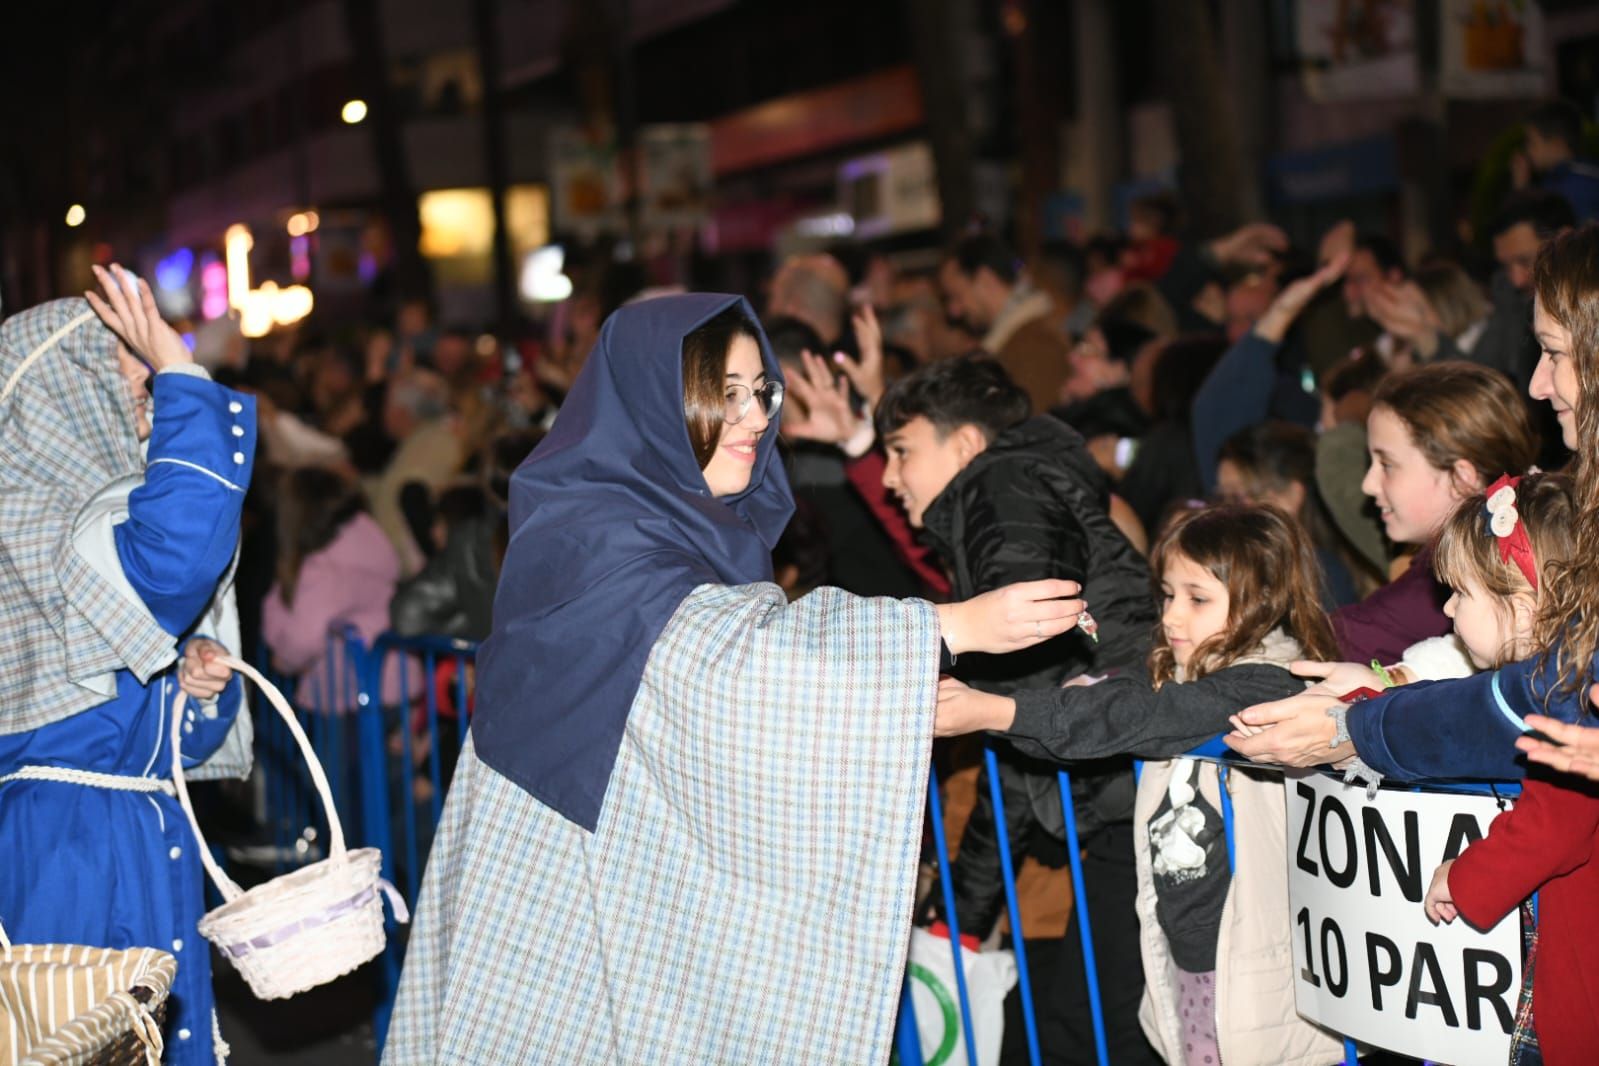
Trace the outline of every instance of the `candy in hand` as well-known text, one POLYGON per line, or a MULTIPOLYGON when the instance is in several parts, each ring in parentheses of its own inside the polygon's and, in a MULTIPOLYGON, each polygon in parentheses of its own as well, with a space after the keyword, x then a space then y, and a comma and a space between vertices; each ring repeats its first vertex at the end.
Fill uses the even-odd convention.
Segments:
POLYGON ((1086 609, 1080 613, 1077 625, 1096 645, 1099 641, 1098 631, 1099 624, 1086 609))

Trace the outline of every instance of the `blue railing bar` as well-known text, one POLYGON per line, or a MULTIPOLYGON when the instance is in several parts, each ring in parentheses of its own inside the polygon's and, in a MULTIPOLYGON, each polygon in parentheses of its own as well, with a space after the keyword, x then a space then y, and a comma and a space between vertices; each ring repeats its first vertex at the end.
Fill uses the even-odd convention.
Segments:
POLYGON ((1025 938, 1019 907, 997 760, 992 747, 987 745, 984 752, 1003 881, 1012 934, 1012 945, 1017 965, 1021 1002, 1030 1066, 1040 1066, 1041 1059, 1029 973, 1026 957, 1025 938))
POLYGON ((929 776, 929 805, 945 913, 953 957, 956 986, 967 1056, 968 1066, 978 1066, 969 996, 964 970, 964 964, 947 841, 944 826, 941 800, 936 772, 929 776))
POLYGON ((1097 974, 1097 960, 1093 941, 1075 812, 1070 775, 1066 770, 1057 772, 1057 783, 1060 790, 1073 892, 1073 906, 1078 927, 1097 1059, 1099 1066, 1109 1066, 1108 1043, 1104 1020, 1101 992, 1097 974))
POLYGON ((898 1066, 923 1066, 924 1062, 921 1054, 920 1041, 912 1000, 911 976, 908 968, 902 988, 902 998, 895 1031, 895 1061, 898 1066))
MULTIPOLYGON (((413 789, 414 759, 409 709, 411 705, 407 657, 402 654, 399 660, 400 698, 398 711, 400 732, 402 739, 402 762, 398 776, 404 825, 407 863, 406 880, 410 900, 415 901, 418 895, 420 879, 415 803, 413 789)), ((381 680, 385 655, 380 654, 375 657, 376 663, 371 675, 378 683, 373 695, 381 704, 381 680)))
POLYGON ((429 774, 432 787, 431 806, 432 823, 435 831, 442 818, 443 786, 438 721, 437 672, 437 653, 429 652, 424 655, 423 669, 424 697, 429 740, 429 774))

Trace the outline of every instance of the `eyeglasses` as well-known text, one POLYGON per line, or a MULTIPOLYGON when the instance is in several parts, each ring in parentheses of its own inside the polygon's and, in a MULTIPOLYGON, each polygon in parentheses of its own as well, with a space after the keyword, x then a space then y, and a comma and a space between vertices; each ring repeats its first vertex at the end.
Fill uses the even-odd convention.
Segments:
POLYGON ((776 381, 769 381, 757 390, 741 384, 728 385, 726 389, 724 420, 730 425, 739 423, 746 417, 754 399, 759 399, 762 412, 770 420, 781 407, 785 393, 783 383, 776 381))

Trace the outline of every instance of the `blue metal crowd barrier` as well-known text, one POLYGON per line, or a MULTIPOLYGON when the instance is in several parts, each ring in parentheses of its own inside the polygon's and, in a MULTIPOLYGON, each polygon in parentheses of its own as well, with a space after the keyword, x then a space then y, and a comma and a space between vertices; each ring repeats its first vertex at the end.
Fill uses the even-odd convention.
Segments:
MULTIPOLYGON (((400 888, 414 907, 418 898, 426 856, 441 818, 447 776, 467 735, 472 697, 470 675, 478 645, 472 642, 437 636, 402 637, 386 632, 362 653, 361 730, 363 810, 370 813, 363 828, 367 844, 381 849, 384 876, 400 888), (442 710, 438 682, 441 663, 451 663, 455 674, 451 690, 455 726, 451 734, 440 732, 442 710), (420 710, 428 750, 418 760, 413 733, 413 717, 420 710), (385 699, 385 676, 389 659, 396 659, 397 689, 392 700, 385 699), (427 781, 427 802, 419 804, 415 794, 418 780, 427 781), (396 850, 394 815, 397 806, 403 850, 396 850), (398 739, 399 759, 390 760, 390 736, 398 739), (447 766, 443 742, 447 735, 453 740, 447 766), (396 878, 396 855, 404 860, 403 877, 396 878), (419 676, 423 690, 419 700, 411 682, 419 676), (425 777, 417 777, 418 761, 425 763, 425 777), (397 791, 398 805, 389 799, 397 791)), ((380 1053, 386 1036, 405 948, 405 933, 389 915, 387 945, 379 969, 380 988, 373 1029, 380 1053)))
MULTIPOLYGON (((300 698, 298 679, 273 668, 270 651, 263 649, 259 664, 264 675, 286 695, 323 766, 350 845, 379 849, 384 878, 399 886, 409 904, 415 905, 428 848, 442 813, 442 800, 454 753, 465 739, 471 696, 470 675, 476 644, 437 636, 406 638, 384 633, 369 649, 353 629, 341 626, 327 634, 324 677, 300 698), (449 700, 457 722, 453 730, 441 733, 442 708, 438 680, 441 662, 451 662, 456 673, 449 700), (392 656, 397 659, 389 692, 385 692, 385 667, 392 656), (413 735, 413 715, 425 729, 425 741, 413 735), (419 783, 425 782, 426 800, 417 800, 419 783), (447 757, 441 741, 448 737, 454 742, 447 757)), ((324 858, 328 833, 326 819, 288 727, 272 714, 258 714, 256 747, 261 818, 268 835, 271 866, 279 872, 324 858)), ((405 932, 389 914, 387 947, 377 966, 377 1003, 373 1024, 380 1052, 398 984, 405 932)))
MULTIPOLYGON (((1094 947, 1069 772, 1060 769, 1057 778, 1062 800, 1075 915, 1080 935, 1097 1061, 1100 1066, 1109 1064, 1108 1044, 1094 947)), ((1030 1066, 1040 1064, 1035 1012, 1026 963, 1023 927, 1016 900, 1014 870, 994 750, 990 744, 984 753, 1009 918, 1017 963, 1019 991, 1030 1066)), ((978 1065, 950 871, 950 862, 936 773, 930 785, 929 808, 957 983, 957 996, 968 1066, 978 1065)), ((1218 737, 1190 752, 1189 756, 1219 762, 1220 791, 1229 870, 1236 868, 1236 840, 1233 804, 1228 781, 1232 764, 1251 765, 1235 755, 1218 737)), ((894 1045, 899 1066, 924 1066, 908 976, 894 1045)), ((1430 783, 1427 790, 1508 797, 1520 792, 1518 786, 1483 782, 1430 783)), ((1344 1066, 1358 1066, 1359 1050, 1355 1040, 1344 1038, 1344 1066)), ((1142 776, 1142 761, 1133 762, 1134 778, 1142 776)), ((1534 916, 1537 910, 1536 894, 1532 900, 1534 916)))

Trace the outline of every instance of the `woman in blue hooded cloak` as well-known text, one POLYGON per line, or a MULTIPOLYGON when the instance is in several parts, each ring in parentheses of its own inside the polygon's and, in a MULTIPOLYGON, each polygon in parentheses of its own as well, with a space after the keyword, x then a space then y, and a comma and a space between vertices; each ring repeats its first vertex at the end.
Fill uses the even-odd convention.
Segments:
POLYGON ((384 1057, 385 1063, 885 1062, 904 969, 940 661, 952 653, 1013 651, 1066 631, 1082 609, 1072 582, 1029 582, 954 605, 857 597, 826 587, 790 604, 772 580, 770 552, 794 508, 774 442, 783 377, 746 303, 736 296, 697 294, 649 299, 612 315, 549 436, 512 479, 512 538, 495 605, 494 631, 480 653, 478 706, 429 862, 384 1057))

